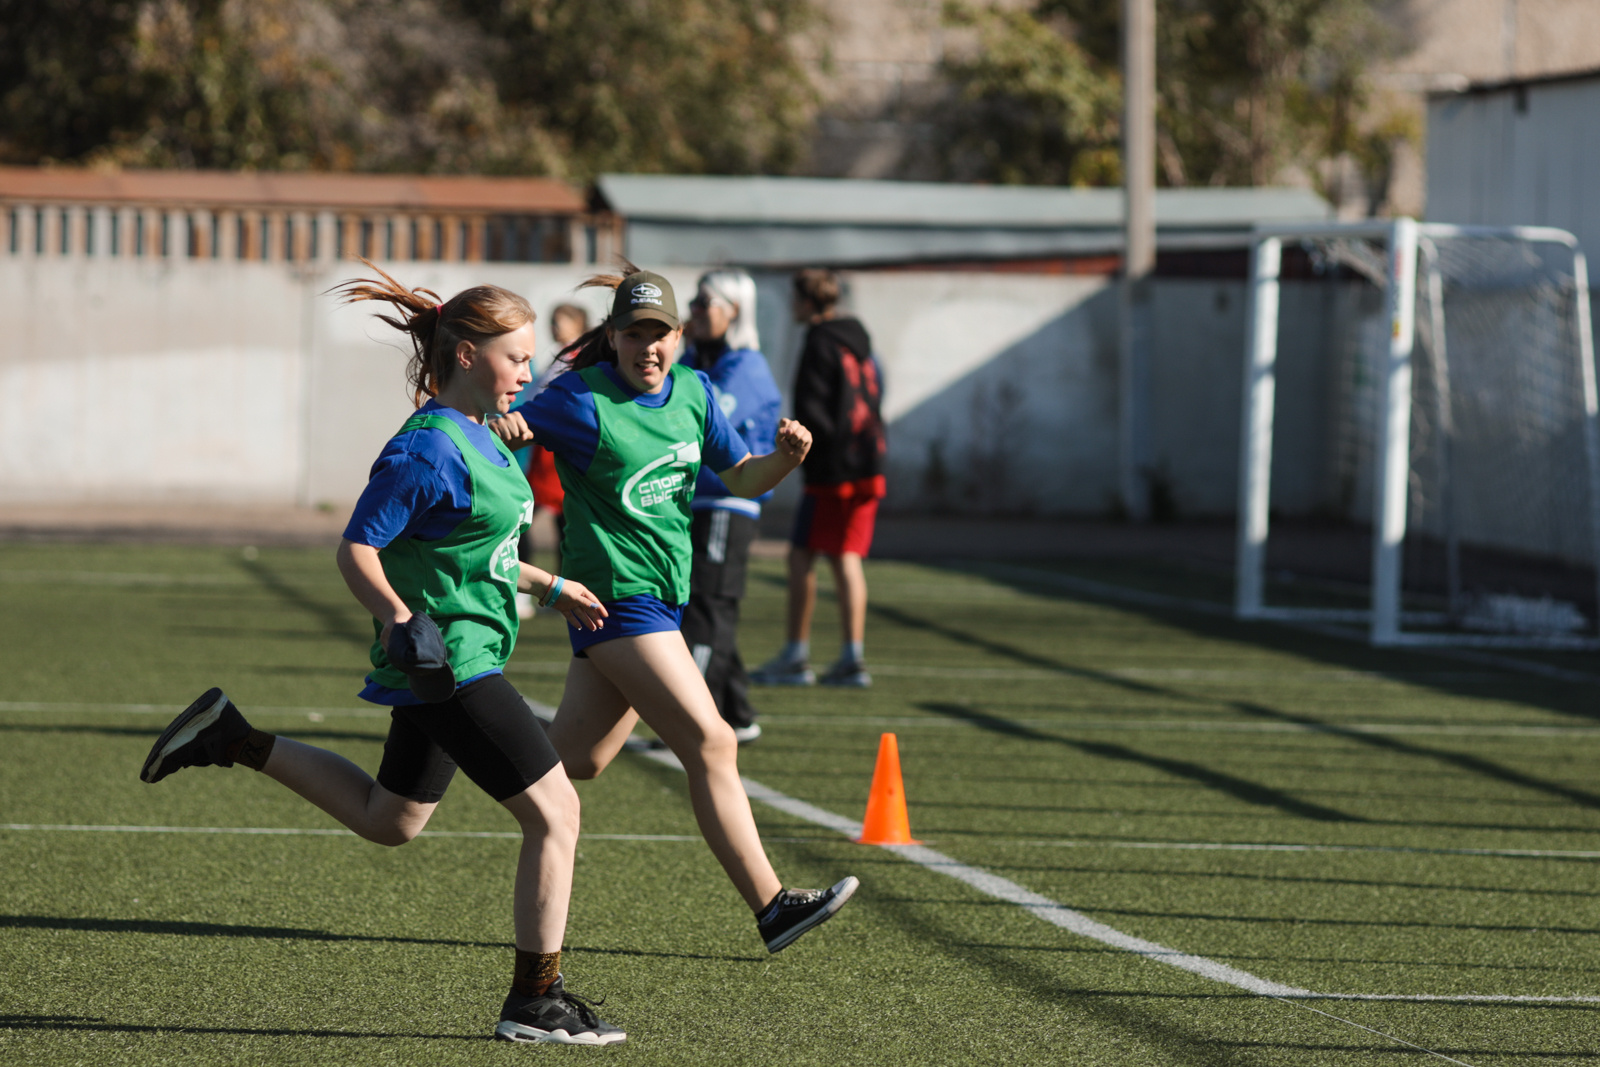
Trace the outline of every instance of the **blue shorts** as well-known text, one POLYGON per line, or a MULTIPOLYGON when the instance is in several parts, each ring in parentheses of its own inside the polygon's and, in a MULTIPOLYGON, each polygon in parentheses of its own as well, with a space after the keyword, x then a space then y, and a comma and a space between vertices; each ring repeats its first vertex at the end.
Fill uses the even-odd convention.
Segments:
POLYGON ((634 595, 603 603, 608 613, 600 630, 580 629, 569 624, 569 636, 575 657, 585 657, 588 647, 611 639, 680 630, 684 611, 684 605, 672 606, 651 595, 634 595))

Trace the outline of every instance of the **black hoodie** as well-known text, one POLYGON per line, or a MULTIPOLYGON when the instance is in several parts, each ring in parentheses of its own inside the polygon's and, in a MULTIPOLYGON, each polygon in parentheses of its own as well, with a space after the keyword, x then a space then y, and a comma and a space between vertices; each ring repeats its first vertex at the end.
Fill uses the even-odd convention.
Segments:
POLYGON ((807 486, 836 486, 882 475, 886 442, 880 411, 881 379, 866 330, 858 320, 849 317, 819 321, 808 329, 797 372, 794 397, 795 417, 811 431, 815 442, 804 463, 804 479, 807 486))

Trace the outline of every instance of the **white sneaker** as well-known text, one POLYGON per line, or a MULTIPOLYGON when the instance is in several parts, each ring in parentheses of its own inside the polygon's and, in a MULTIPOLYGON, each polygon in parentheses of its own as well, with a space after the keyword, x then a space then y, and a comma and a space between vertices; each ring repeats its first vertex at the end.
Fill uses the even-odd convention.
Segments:
POLYGON ((816 676, 804 660, 796 661, 787 659, 780 655, 767 662, 750 673, 750 680, 757 685, 770 686, 808 686, 816 684, 816 676))
POLYGON ((515 596, 515 602, 516 612, 519 618, 525 620, 533 618, 536 610, 536 604, 531 593, 517 592, 515 596))
POLYGON ((742 727, 734 726, 733 731, 739 745, 746 745, 758 739, 762 734, 762 728, 757 722, 742 727))

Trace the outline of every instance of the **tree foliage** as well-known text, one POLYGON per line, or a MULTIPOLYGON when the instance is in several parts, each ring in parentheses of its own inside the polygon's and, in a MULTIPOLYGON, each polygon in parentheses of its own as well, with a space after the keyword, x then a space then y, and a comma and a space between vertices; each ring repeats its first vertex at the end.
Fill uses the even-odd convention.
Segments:
MULTIPOLYGON (((1373 121, 1366 69, 1402 44, 1373 0, 1156 0, 1158 165, 1160 181, 1169 185, 1269 185, 1296 171, 1317 180, 1327 160, 1347 154, 1368 171, 1386 167, 1394 139, 1413 135, 1402 119, 1381 114, 1373 121)), ((1023 8, 978 12, 957 3, 946 7, 947 23, 979 27, 982 46, 975 54, 946 61, 945 68, 963 112, 950 156, 952 170, 970 169, 991 180, 1088 184, 1119 179, 1118 169, 1102 162, 1119 137, 1120 5, 1112 0, 1036 0, 1023 8), (1029 72, 1070 67, 1073 77, 1055 79, 1044 92, 1029 72), (998 167, 990 159, 1003 154, 1011 165, 998 167), (1083 123, 1081 113, 1095 114, 1100 122, 1083 123), (1013 141, 1034 146, 1032 150, 1009 147, 1013 141)))
POLYGON ((814 89, 791 44, 820 21, 810 0, 227 0, 0 0, 0 103, 9 119, 0 132, 0 158, 6 161, 277 169, 340 169, 549 174, 582 180, 603 169, 739 172, 791 170, 802 157, 815 105, 814 89))

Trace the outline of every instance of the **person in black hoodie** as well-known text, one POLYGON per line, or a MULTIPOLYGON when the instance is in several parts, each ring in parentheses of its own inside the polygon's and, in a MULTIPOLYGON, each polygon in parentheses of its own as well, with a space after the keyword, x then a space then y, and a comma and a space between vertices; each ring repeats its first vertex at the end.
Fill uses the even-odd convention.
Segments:
POLYGON ((839 659, 822 675, 821 684, 864 688, 872 682, 864 664, 864 631, 867 591, 862 561, 870 549, 878 504, 886 490, 884 471, 886 440, 880 411, 881 377, 867 331, 857 319, 837 315, 841 287, 836 273, 808 268, 794 277, 793 308, 796 321, 809 324, 797 372, 794 395, 794 415, 813 431, 813 446, 803 465, 805 492, 797 517, 788 557, 787 643, 780 654, 750 675, 753 682, 770 685, 809 685, 819 681, 809 665, 809 633, 817 595, 813 564, 819 554, 827 557, 834 572, 843 638, 839 659))

